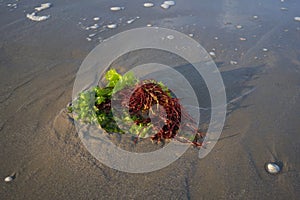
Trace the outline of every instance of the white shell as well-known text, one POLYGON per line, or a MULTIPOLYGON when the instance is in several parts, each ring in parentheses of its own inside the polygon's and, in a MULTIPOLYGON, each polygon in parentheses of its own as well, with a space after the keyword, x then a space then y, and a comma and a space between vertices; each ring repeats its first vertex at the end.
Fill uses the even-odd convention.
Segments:
POLYGON ((152 27, 152 24, 147 24, 147 27, 152 27))
POLYGON ((253 15, 253 19, 258 19, 258 16, 255 15, 254 17, 253 15))
POLYGON ((144 3, 144 7, 149 8, 149 7, 153 7, 155 5, 153 3, 147 2, 148 3, 144 3))
POLYGON ((161 6, 163 9, 167 9, 171 6, 166 4, 165 4, 161 4, 161 6))
POLYGON ((273 163, 267 163, 266 166, 267 173, 268 172, 272 174, 275 174, 280 172, 281 170, 279 166, 277 164, 273 163))
POLYGON ((119 7, 115 6, 117 7, 111 7, 110 10, 113 11, 118 11, 124 9, 124 7, 119 7))
POLYGON ((247 39, 242 37, 238 39, 240 39, 240 41, 246 41, 247 39))
POLYGON ((267 52, 269 50, 267 48, 263 48, 262 51, 267 52))
POLYGON ((106 28, 113 29, 117 27, 117 24, 110 24, 106 26, 108 27, 106 28))
POLYGON ((94 17, 93 20, 96 21, 100 20, 100 18, 98 17, 94 17))
POLYGON ((173 1, 164 1, 164 3, 162 3, 170 6, 174 6, 175 4, 175 2, 173 1))
POLYGON ((300 21, 300 17, 294 17, 295 22, 296 21, 300 21))
POLYGON ((13 177, 11 176, 9 176, 5 178, 4 181, 7 182, 11 182, 13 179, 13 177))

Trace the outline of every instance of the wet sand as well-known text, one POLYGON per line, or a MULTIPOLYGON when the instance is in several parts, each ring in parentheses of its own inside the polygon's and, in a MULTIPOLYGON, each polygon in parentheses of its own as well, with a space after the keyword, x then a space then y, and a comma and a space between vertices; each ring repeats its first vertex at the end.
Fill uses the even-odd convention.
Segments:
MULTIPOLYGON (((124 3, 120 1, 90 1, 86 3, 79 1, 51 1, 53 7, 40 13, 51 14, 50 19, 37 23, 26 19, 25 15, 39 5, 31 1, 19 1, 17 10, 7 7, 7 2, 0 1, 0 123, 0 193, 1 199, 161 199, 295 199, 300 197, 300 138, 299 131, 300 105, 300 23, 293 20, 298 15, 299 2, 292 0, 283 2, 277 1, 214 1, 176 1, 176 5, 168 10, 161 10, 158 2, 154 8, 143 8, 143 1, 131 1, 124 3), (223 77, 229 104, 224 130, 217 144, 206 158, 199 160, 197 149, 191 147, 181 158, 164 169, 146 174, 132 174, 116 171, 102 164, 90 155, 79 139, 71 118, 65 113, 64 108, 71 99, 74 80, 81 63, 90 51, 102 40, 122 31, 137 27, 143 27, 150 23, 156 26, 171 28, 193 36, 208 52, 214 49, 216 54, 215 61, 223 77), (102 29, 86 31, 85 27, 94 24, 93 17, 100 17, 99 24, 118 23, 118 28, 111 30, 102 29), (283 165, 282 173, 275 175, 266 174, 264 164, 270 161, 281 161, 283 165), (6 184, 2 179, 15 172, 17 177, 11 182, 6 184), (124 10, 112 13, 109 8, 116 5, 125 6, 124 10), (98 35, 88 42, 86 37, 94 32, 98 35), (125 22, 138 16, 141 18, 130 24, 125 22), (251 93, 240 98, 244 93, 253 89, 251 93), (237 29, 235 25, 242 25, 243 29, 237 29), (239 41, 242 36, 247 41, 239 41), (229 64, 235 60, 238 64, 229 64), (279 8, 287 8, 287 12, 279 8), (263 48, 269 49, 264 53, 263 48)), ((145 60, 142 52, 118 59, 112 66, 117 66, 123 62, 133 65, 145 60)), ((205 107, 209 105, 208 95, 203 82, 196 80, 193 84, 201 94, 200 104, 205 107)), ((136 145, 142 150, 151 148, 151 143, 145 142, 136 145)), ((185 66, 183 61, 174 59, 176 66, 185 66)))

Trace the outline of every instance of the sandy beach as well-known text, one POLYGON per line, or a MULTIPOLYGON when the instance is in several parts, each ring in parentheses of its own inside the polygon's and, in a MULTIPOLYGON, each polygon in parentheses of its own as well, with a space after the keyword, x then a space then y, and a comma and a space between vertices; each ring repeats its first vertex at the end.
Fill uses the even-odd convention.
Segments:
MULTIPOLYGON (((94 0, 86 2, 77 0, 69 1, 49 0, 51 7, 36 14, 41 15, 51 15, 47 20, 37 22, 26 18, 26 14, 34 12, 34 8, 49 1, 8 1, 0 0, 0 159, 0 199, 207 199, 299 199, 300 195, 300 103, 300 22, 294 18, 300 16, 299 10, 300 2, 296 0, 239 1, 235 0, 210 1, 206 0, 177 0, 175 5, 166 10, 159 6, 164 1, 153 1, 154 7, 145 8, 141 0, 123 1, 94 0), (82 63, 91 50, 106 39, 118 33, 135 28, 149 26, 162 27, 176 30, 190 36, 210 52, 223 78, 228 104, 225 124, 221 135, 215 147, 204 159, 198 159, 198 149, 191 147, 176 161, 163 169, 148 173, 135 174, 118 171, 106 166, 91 155, 81 142, 72 119, 65 109, 67 104, 72 100, 72 92, 76 74, 82 63), (282 163, 282 171, 275 175, 267 173, 264 166, 266 162, 276 162, 282 163), (4 182, 5 176, 16 175, 11 182, 4 182), (114 6, 125 7, 117 12, 109 10, 114 6), (115 28, 108 28, 108 24, 116 24, 115 28)), ((172 55, 165 52, 141 51, 125 54, 113 62, 111 67, 134 66, 152 61, 163 62, 172 55)), ((200 107, 210 107, 210 101, 208 91, 203 80, 194 77, 191 71, 184 71, 188 63, 179 57, 173 57, 167 64, 176 66, 190 77, 192 87, 196 90, 200 107)), ((121 143, 122 148, 145 152, 158 147, 149 140, 134 144, 125 137, 111 139, 121 143)), ((201 127, 206 128, 208 118, 203 117, 201 127)))

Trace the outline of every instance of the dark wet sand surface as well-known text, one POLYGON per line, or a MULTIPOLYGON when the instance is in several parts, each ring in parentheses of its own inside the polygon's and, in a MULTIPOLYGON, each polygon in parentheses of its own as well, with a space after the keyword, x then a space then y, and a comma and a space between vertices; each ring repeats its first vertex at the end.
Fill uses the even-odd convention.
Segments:
MULTIPOLYGON (((50 1, 54 6, 43 13, 52 15, 49 20, 37 23, 25 19, 25 13, 30 13, 37 4, 32 1, 20 1, 18 9, 10 10, 6 5, 8 1, 0 1, 0 144, 0 178, 0 199, 178 199, 298 199, 300 195, 300 133, 300 104, 300 22, 294 21, 294 17, 299 16, 299 2, 295 0, 277 1, 209 1, 178 1, 175 6, 165 11, 157 6, 148 10, 142 7, 143 1, 130 1, 126 3, 119 1, 92 1, 86 4, 79 1, 50 1), (164 169, 146 174, 131 174, 113 170, 99 162, 89 154, 80 141, 71 120, 62 110, 71 99, 74 80, 81 63, 90 51, 99 43, 97 38, 103 39, 127 29, 149 25, 158 26, 174 29, 193 36, 208 52, 215 48, 216 56, 215 61, 223 77, 229 103, 227 116, 223 132, 217 144, 206 158, 199 160, 198 150, 191 147, 181 158, 164 169), (101 17, 99 23, 119 22, 120 26, 113 30, 104 30, 89 42, 85 38, 94 31, 83 30, 82 26, 92 25, 94 16, 101 17), (283 165, 282 172, 276 176, 265 173, 264 164, 269 161, 281 161, 283 165), (115 5, 126 6, 123 11, 112 13, 108 8, 115 5), (3 179, 14 172, 17 178, 10 183, 5 183, 3 179), (129 25, 125 21, 137 16, 142 17, 129 25), (254 89, 249 95, 239 98, 244 92, 254 89), (231 65, 230 60, 237 61, 238 65, 231 65), (247 41, 240 41, 239 37, 246 37, 247 41), (288 11, 279 10, 284 6, 288 11), (263 52, 262 48, 267 48, 268 52, 263 52), (234 28, 240 24, 242 29, 234 28), (259 19, 252 19, 255 14, 259 19)), ((114 66, 124 62, 136 64, 144 60, 142 55, 132 54, 125 59, 116 61, 114 66)), ((201 81, 192 84, 203 92, 201 106, 209 105, 208 97, 201 81)), ((140 148, 150 149, 152 144, 145 142, 140 148)), ((179 61, 176 65, 185 65, 179 61)))

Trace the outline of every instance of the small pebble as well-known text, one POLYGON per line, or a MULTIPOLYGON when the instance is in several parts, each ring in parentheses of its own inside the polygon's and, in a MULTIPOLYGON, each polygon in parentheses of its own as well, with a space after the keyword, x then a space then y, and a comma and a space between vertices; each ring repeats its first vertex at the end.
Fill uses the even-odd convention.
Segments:
POLYGON ((147 24, 147 27, 152 27, 152 24, 147 24))
POLYGON ((240 39, 240 41, 246 41, 247 39, 242 37, 238 39, 240 39))
POLYGON ((191 37, 193 37, 195 35, 193 34, 187 34, 191 37))
POLYGON ((87 41, 91 41, 92 39, 88 37, 86 39, 87 41))
POLYGON ((215 41, 216 40, 220 39, 218 37, 214 37, 215 41))
POLYGON ((254 17, 253 15, 253 19, 258 19, 258 16, 255 15, 254 17))
POLYGON ((100 20, 100 18, 98 17, 94 17, 93 20, 96 21, 100 20))
POLYGON ((263 48, 262 50, 263 52, 267 52, 269 50, 267 48, 263 48))

